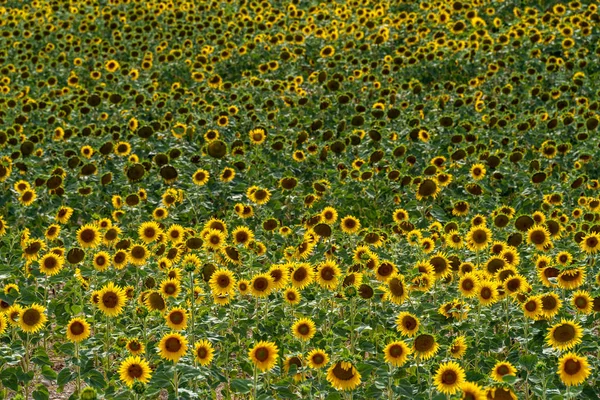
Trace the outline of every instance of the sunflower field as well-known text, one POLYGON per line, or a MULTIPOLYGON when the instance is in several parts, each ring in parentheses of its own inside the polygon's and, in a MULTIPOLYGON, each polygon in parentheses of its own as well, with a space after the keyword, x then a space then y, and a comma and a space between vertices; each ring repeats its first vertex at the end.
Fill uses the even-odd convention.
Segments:
POLYGON ((551 400, 600 398, 600 268, 596 262, 600 247, 600 16, 597 1, 429 0, 1 0, 0 11, 0 399, 394 399, 551 400))

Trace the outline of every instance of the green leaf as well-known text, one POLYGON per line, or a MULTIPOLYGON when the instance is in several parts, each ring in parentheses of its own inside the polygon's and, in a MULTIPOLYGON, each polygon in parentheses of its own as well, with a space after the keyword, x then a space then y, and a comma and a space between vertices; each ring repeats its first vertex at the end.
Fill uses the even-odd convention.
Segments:
POLYGON ((93 387, 98 389, 102 389, 106 386, 106 382, 102 374, 95 370, 91 370, 82 378, 87 382, 93 387))
POLYGON ((512 375, 504 375, 502 378, 503 382, 510 383, 508 384, 513 384, 519 380, 516 376, 512 375))
POLYGON ((253 386, 253 382, 249 380, 243 379, 235 379, 233 380, 232 380, 230 385, 233 392, 238 393, 244 394, 250 392, 253 386))
POLYGON ((47 379, 52 381, 56 379, 58 375, 50 366, 46 365, 45 364, 42 368, 42 375, 47 379))
POLYGON ((75 378, 75 376, 68 367, 64 367, 58 374, 56 380, 59 387, 63 387, 66 384, 71 381, 75 378))
POLYGON ((519 360, 519 364, 523 366, 526 370, 533 370, 534 367, 538 360, 537 356, 536 356, 532 354, 528 354, 530 355, 525 355, 520 357, 519 360))
POLYGON ((38 385, 38 386, 32 395, 35 400, 48 400, 49 398, 49 394, 48 390, 45 386, 41 385, 38 385))
POLYGON ((36 365, 44 366, 45 365, 52 365, 52 362, 51 362, 47 353, 43 347, 38 347, 35 351, 32 360, 36 365))

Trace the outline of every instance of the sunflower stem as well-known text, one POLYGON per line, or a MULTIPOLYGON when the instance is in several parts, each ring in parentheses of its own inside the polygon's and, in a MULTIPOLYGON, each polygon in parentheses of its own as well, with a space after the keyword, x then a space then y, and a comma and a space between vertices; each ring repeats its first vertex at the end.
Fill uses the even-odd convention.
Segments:
POLYGON ((173 387, 174 387, 175 399, 177 399, 179 398, 178 394, 179 384, 179 378, 177 369, 177 365, 175 363, 174 368, 173 387))
POLYGON ((391 400, 393 399, 392 382, 393 370, 393 366, 390 364, 388 364, 388 371, 389 369, 388 378, 388 399, 391 400))
POLYGON ((105 341, 104 345, 105 349, 105 360, 104 377, 107 382, 108 380, 109 360, 110 338, 109 331, 110 327, 108 314, 107 316, 106 314, 105 321, 106 325, 105 334, 105 341))
POLYGON ((253 399, 256 399, 257 397, 257 389, 258 377, 257 366, 255 363, 254 367, 253 382, 253 399))
POLYGON ((80 395, 81 393, 81 378, 79 358, 79 343, 75 341, 75 358, 77 363, 76 367, 77 373, 77 382, 76 386, 77 394, 80 395))

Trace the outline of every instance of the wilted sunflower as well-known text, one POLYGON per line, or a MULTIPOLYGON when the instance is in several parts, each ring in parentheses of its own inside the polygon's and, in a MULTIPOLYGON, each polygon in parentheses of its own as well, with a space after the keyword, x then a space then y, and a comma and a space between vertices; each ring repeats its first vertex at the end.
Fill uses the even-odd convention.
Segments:
POLYGON ((316 328, 315 324, 311 319, 307 318, 301 318, 294 323, 292 327, 292 331, 293 335, 299 339, 306 341, 310 340, 316 333, 316 328))
POLYGON ((107 283, 98 293, 98 307, 106 316, 113 317, 119 315, 122 311, 127 299, 125 292, 122 288, 116 285, 112 282, 107 283))
POLYGON ((412 353, 412 349, 403 341, 395 341, 390 343, 385 347, 384 352, 384 358, 386 362, 394 366, 399 367, 403 366, 408 360, 408 356, 412 353))
POLYGON ((400 312, 396 319, 396 325, 397 329, 402 335, 411 337, 417 334, 419 329, 420 325, 419 319, 414 315, 408 312, 400 312))
POLYGON ((177 363, 182 356, 186 353, 187 349, 187 339, 181 335, 177 333, 170 333, 163 336, 158 346, 159 350, 160 357, 166 360, 169 360, 177 363))
POLYGON ((548 333, 546 339, 547 344, 558 350, 564 351, 572 348, 581 342, 583 331, 580 325, 574 321, 568 321, 562 318, 561 322, 554 325, 548 329, 548 333))
POLYGON ((559 360, 557 373, 564 384, 568 386, 575 386, 584 383, 591 373, 589 364, 586 357, 581 357, 574 353, 571 352, 563 355, 559 360))
POLYGON ((263 341, 259 341, 253 348, 249 350, 248 356, 250 360, 260 371, 264 372, 268 371, 274 367, 277 361, 278 355, 278 349, 277 345, 273 342, 263 341))
POLYGON ((359 386, 361 382, 361 375, 350 362, 338 361, 330 366, 327 373, 327 379, 335 389, 344 391, 348 390, 352 390, 359 386))
POLYGON ((138 356, 130 356, 122 362, 119 368, 119 374, 121 381, 125 383, 127 386, 132 387, 136 381, 147 383, 150 381, 152 374, 149 364, 142 358, 138 356))
POLYGON ((18 319, 19 327, 25 332, 30 333, 34 333, 38 331, 43 327, 47 320, 45 313, 46 308, 37 303, 35 303, 25 308, 22 308, 19 315, 18 319))
POLYGON ((491 378, 496 381, 502 383, 503 381, 503 377, 509 375, 516 376, 517 370, 510 362, 506 361, 497 361, 495 365, 490 373, 491 378))
POLYGON ((459 391, 460 387, 465 381, 466 374, 459 364, 453 361, 449 361, 439 366, 435 374, 434 381, 438 390, 442 393, 451 395, 459 391))
POLYGON ((66 332, 67 337, 70 341, 78 343, 84 340, 90 336, 90 327, 88 323, 84 319, 80 318, 72 318, 68 324, 66 332))

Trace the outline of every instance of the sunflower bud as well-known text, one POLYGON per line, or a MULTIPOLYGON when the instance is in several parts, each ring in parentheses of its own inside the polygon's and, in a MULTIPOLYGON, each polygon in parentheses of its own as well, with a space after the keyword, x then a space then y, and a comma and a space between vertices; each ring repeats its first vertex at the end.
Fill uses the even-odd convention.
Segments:
POLYGON ((81 400, 96 400, 97 398, 97 394, 94 388, 90 387, 87 387, 82 390, 80 397, 81 400))
POLYGON ((146 390, 146 386, 145 384, 141 382, 136 380, 137 381, 133 384, 132 389, 136 394, 143 394, 146 390))

